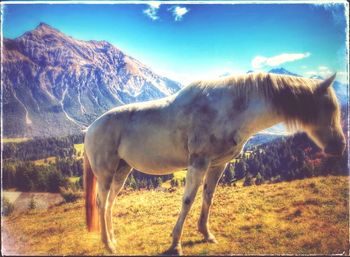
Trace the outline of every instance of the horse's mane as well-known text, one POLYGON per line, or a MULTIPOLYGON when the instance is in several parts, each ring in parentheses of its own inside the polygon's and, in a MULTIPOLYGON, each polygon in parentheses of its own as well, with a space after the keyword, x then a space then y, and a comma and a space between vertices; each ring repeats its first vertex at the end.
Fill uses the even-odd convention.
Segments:
MULTIPOLYGON (((247 100, 249 100, 253 94, 263 97, 274 106, 273 107, 277 114, 282 115, 287 126, 291 130, 298 130, 302 124, 313 122, 317 117, 318 109, 317 109, 319 98, 315 92, 318 86, 322 81, 320 80, 294 76, 265 73, 251 73, 242 75, 234 76, 216 80, 201 82, 201 86, 220 86, 229 87, 235 96, 243 97, 247 100)), ((329 94, 334 105, 338 107, 338 103, 332 88, 329 88, 329 94)))

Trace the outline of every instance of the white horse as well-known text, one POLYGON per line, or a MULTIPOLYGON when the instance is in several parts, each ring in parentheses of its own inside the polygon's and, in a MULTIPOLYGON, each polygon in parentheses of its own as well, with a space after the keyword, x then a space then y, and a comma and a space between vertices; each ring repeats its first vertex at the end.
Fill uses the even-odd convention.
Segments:
POLYGON ((211 81, 199 81, 186 86, 174 95, 159 100, 125 105, 108 111, 91 124, 86 133, 85 140, 84 169, 86 200, 86 212, 88 231, 98 230, 100 224, 102 241, 111 252, 116 251, 111 212, 115 198, 122 187, 132 168, 148 174, 160 175, 172 173, 177 170, 187 168, 186 182, 181 211, 172 233, 172 244, 166 254, 181 254, 181 238, 184 222, 194 200, 198 189, 204 178, 203 199, 201 213, 197 227, 207 242, 216 242, 214 235, 210 232, 208 223, 209 211, 216 186, 227 162, 239 154, 246 141, 254 134, 277 123, 284 122, 291 127, 295 127, 306 132, 316 144, 329 154, 341 155, 345 148, 345 139, 341 128, 339 106, 334 92, 330 85, 334 82, 335 75, 323 81, 291 76, 259 73, 250 74, 211 81))

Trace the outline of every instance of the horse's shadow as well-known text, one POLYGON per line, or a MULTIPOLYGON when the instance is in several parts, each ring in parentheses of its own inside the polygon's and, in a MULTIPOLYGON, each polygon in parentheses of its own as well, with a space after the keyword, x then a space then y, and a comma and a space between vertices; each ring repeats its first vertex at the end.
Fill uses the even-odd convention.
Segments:
MULTIPOLYGON (((207 242, 203 239, 201 240, 190 240, 182 243, 182 246, 185 247, 191 247, 198 244, 206 243, 207 242)), ((168 250, 165 251, 157 255, 158 256, 166 256, 179 255, 175 253, 171 251, 171 252, 168 250)))
POLYGON ((187 246, 191 247, 198 244, 206 243, 207 242, 203 239, 199 240, 193 240, 195 241, 190 240, 183 243, 182 242, 182 246, 186 247, 187 246))

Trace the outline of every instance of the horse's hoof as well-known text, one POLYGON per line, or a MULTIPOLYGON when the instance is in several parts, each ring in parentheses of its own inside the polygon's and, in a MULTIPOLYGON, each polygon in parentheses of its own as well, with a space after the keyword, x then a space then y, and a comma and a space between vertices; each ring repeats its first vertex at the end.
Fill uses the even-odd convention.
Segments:
POLYGON ((163 255, 169 255, 178 256, 183 255, 182 248, 181 246, 175 246, 177 247, 172 247, 167 250, 168 251, 163 252, 162 256, 163 255))
POLYGON ((116 254, 117 252, 117 251, 115 247, 114 248, 110 248, 110 246, 108 249, 111 254, 116 254))
POLYGON ((205 242, 210 243, 217 244, 218 242, 215 237, 214 235, 212 235, 208 236, 206 239, 205 237, 205 242))
POLYGON ((116 254, 117 252, 116 244, 114 243, 109 243, 107 247, 107 249, 111 252, 109 253, 116 254))

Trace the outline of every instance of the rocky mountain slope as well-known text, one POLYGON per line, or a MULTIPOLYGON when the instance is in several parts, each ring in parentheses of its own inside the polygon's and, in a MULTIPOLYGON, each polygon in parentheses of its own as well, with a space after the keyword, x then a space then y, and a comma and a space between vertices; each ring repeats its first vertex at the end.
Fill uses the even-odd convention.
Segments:
POLYGON ((38 27, 15 39, 4 39, 3 44, 3 123, 3 132, 5 137, 60 136, 77 133, 105 111, 113 107, 127 103, 159 98, 172 94, 181 88, 180 84, 167 78, 157 75, 148 67, 123 52, 111 44, 105 41, 87 41, 77 40, 41 22, 38 27))

